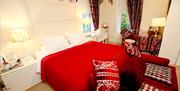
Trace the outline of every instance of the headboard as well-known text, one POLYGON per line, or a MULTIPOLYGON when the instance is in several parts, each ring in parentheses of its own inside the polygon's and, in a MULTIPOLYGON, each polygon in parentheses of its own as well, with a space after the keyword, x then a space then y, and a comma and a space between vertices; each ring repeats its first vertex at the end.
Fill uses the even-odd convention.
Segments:
POLYGON ((27 9, 30 20, 31 26, 32 35, 36 37, 49 36, 58 35, 65 32, 71 32, 78 31, 78 26, 76 10, 76 3, 71 3, 66 1, 52 0, 24 0, 26 5, 26 9, 27 9))

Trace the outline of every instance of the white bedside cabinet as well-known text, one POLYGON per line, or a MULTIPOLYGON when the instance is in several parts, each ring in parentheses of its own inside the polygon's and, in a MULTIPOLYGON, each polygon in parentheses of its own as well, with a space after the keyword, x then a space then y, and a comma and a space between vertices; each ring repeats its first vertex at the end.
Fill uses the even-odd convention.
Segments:
POLYGON ((106 32, 101 32, 97 34, 96 34, 92 36, 91 35, 92 40, 99 42, 105 42, 108 38, 108 33, 106 32))
POLYGON ((21 58, 22 62, 23 65, 19 67, 13 69, 6 72, 4 72, 0 75, 3 81, 5 86, 7 89, 7 91, 23 91, 27 89, 40 82, 41 81, 40 78, 40 74, 38 74, 36 73, 36 69, 37 65, 35 61, 32 57, 27 57, 22 59, 21 58))

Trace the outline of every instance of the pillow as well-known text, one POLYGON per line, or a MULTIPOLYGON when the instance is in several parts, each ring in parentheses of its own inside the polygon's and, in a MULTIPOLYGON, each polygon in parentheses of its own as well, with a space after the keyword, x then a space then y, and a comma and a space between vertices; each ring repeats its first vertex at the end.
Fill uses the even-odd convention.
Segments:
POLYGON ((138 47, 130 43, 124 41, 123 44, 124 48, 125 46, 126 52, 129 54, 127 55, 134 56, 141 57, 140 51, 139 51, 138 47))
POLYGON ((162 89, 157 87, 155 83, 154 85, 156 86, 151 85, 147 83, 143 83, 141 89, 140 87, 139 91, 165 91, 163 90, 162 89))
POLYGON ((162 66, 149 63, 146 63, 147 68, 146 69, 145 76, 146 76, 153 79, 157 80, 163 83, 165 83, 169 85, 173 84, 172 83, 172 69, 170 67, 166 67, 162 66))
POLYGON ((50 37, 43 37, 42 40, 43 44, 47 49, 49 51, 55 51, 65 47, 69 45, 69 43, 68 43, 66 38, 63 36, 52 36, 50 37))
POLYGON ((129 31, 126 29, 125 29, 121 31, 122 37, 125 39, 130 39, 137 40, 138 38, 135 34, 130 31, 129 31))
POLYGON ((96 82, 97 84, 96 91, 119 91, 120 83, 119 76, 119 72, 117 67, 117 63, 114 61, 103 61, 93 60, 94 69, 96 72, 96 77, 97 81, 96 82))
POLYGON ((85 40, 86 40, 86 38, 84 34, 82 33, 66 33, 65 35, 67 39, 70 44, 77 44, 85 40))
POLYGON ((138 57, 134 56, 129 58, 127 63, 125 64, 123 70, 122 68, 122 72, 120 74, 120 80, 121 82, 120 81, 121 88, 120 86, 120 91, 138 91, 138 90, 141 86, 144 80, 144 75, 146 68, 146 66, 144 60, 138 57))
POLYGON ((124 39, 128 38, 131 34, 131 32, 126 29, 125 29, 121 31, 122 36, 124 39))

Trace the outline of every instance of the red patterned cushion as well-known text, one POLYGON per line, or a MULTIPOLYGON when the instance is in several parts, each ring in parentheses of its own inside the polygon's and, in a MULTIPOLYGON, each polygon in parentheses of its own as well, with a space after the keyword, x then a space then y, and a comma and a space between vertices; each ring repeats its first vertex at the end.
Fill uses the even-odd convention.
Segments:
POLYGON ((119 72, 117 67, 117 63, 114 61, 103 61, 93 60, 94 70, 95 68, 96 74, 97 84, 96 91, 119 91, 120 83, 119 76, 119 72))
POLYGON ((132 44, 127 42, 123 42, 123 46, 125 47, 126 51, 128 54, 128 55, 132 56, 136 56, 141 57, 140 51, 139 51, 138 47, 132 44))
POLYGON ((123 91, 138 91, 138 90, 141 86, 144 80, 144 75, 146 67, 144 60, 138 57, 134 56, 135 57, 130 57, 127 64, 125 64, 123 70, 122 68, 122 73, 120 75, 120 79, 121 83, 120 86, 121 84, 120 90, 123 91))
POLYGON ((170 67, 166 67, 162 66, 149 63, 146 63, 147 68, 146 69, 145 76, 152 78, 161 82, 166 83, 169 85, 173 84, 172 83, 172 69, 170 67))
POLYGON ((125 29, 121 31, 122 36, 124 39, 128 38, 131 34, 131 32, 126 29, 125 29))
POLYGON ((165 91, 154 86, 144 83, 143 82, 141 89, 140 87, 139 91, 165 91))

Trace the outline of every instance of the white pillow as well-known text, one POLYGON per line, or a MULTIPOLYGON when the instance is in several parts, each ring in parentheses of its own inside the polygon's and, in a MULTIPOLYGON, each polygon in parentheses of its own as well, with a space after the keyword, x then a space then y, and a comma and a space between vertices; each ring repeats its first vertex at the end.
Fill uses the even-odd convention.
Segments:
POLYGON ((85 34, 81 33, 66 33, 65 35, 70 44, 77 44, 85 40, 86 40, 86 38, 85 34))
POLYGON ((42 41, 44 45, 47 49, 49 51, 56 51, 69 45, 68 41, 67 40, 64 36, 52 36, 48 37, 44 37, 43 36, 42 41))

